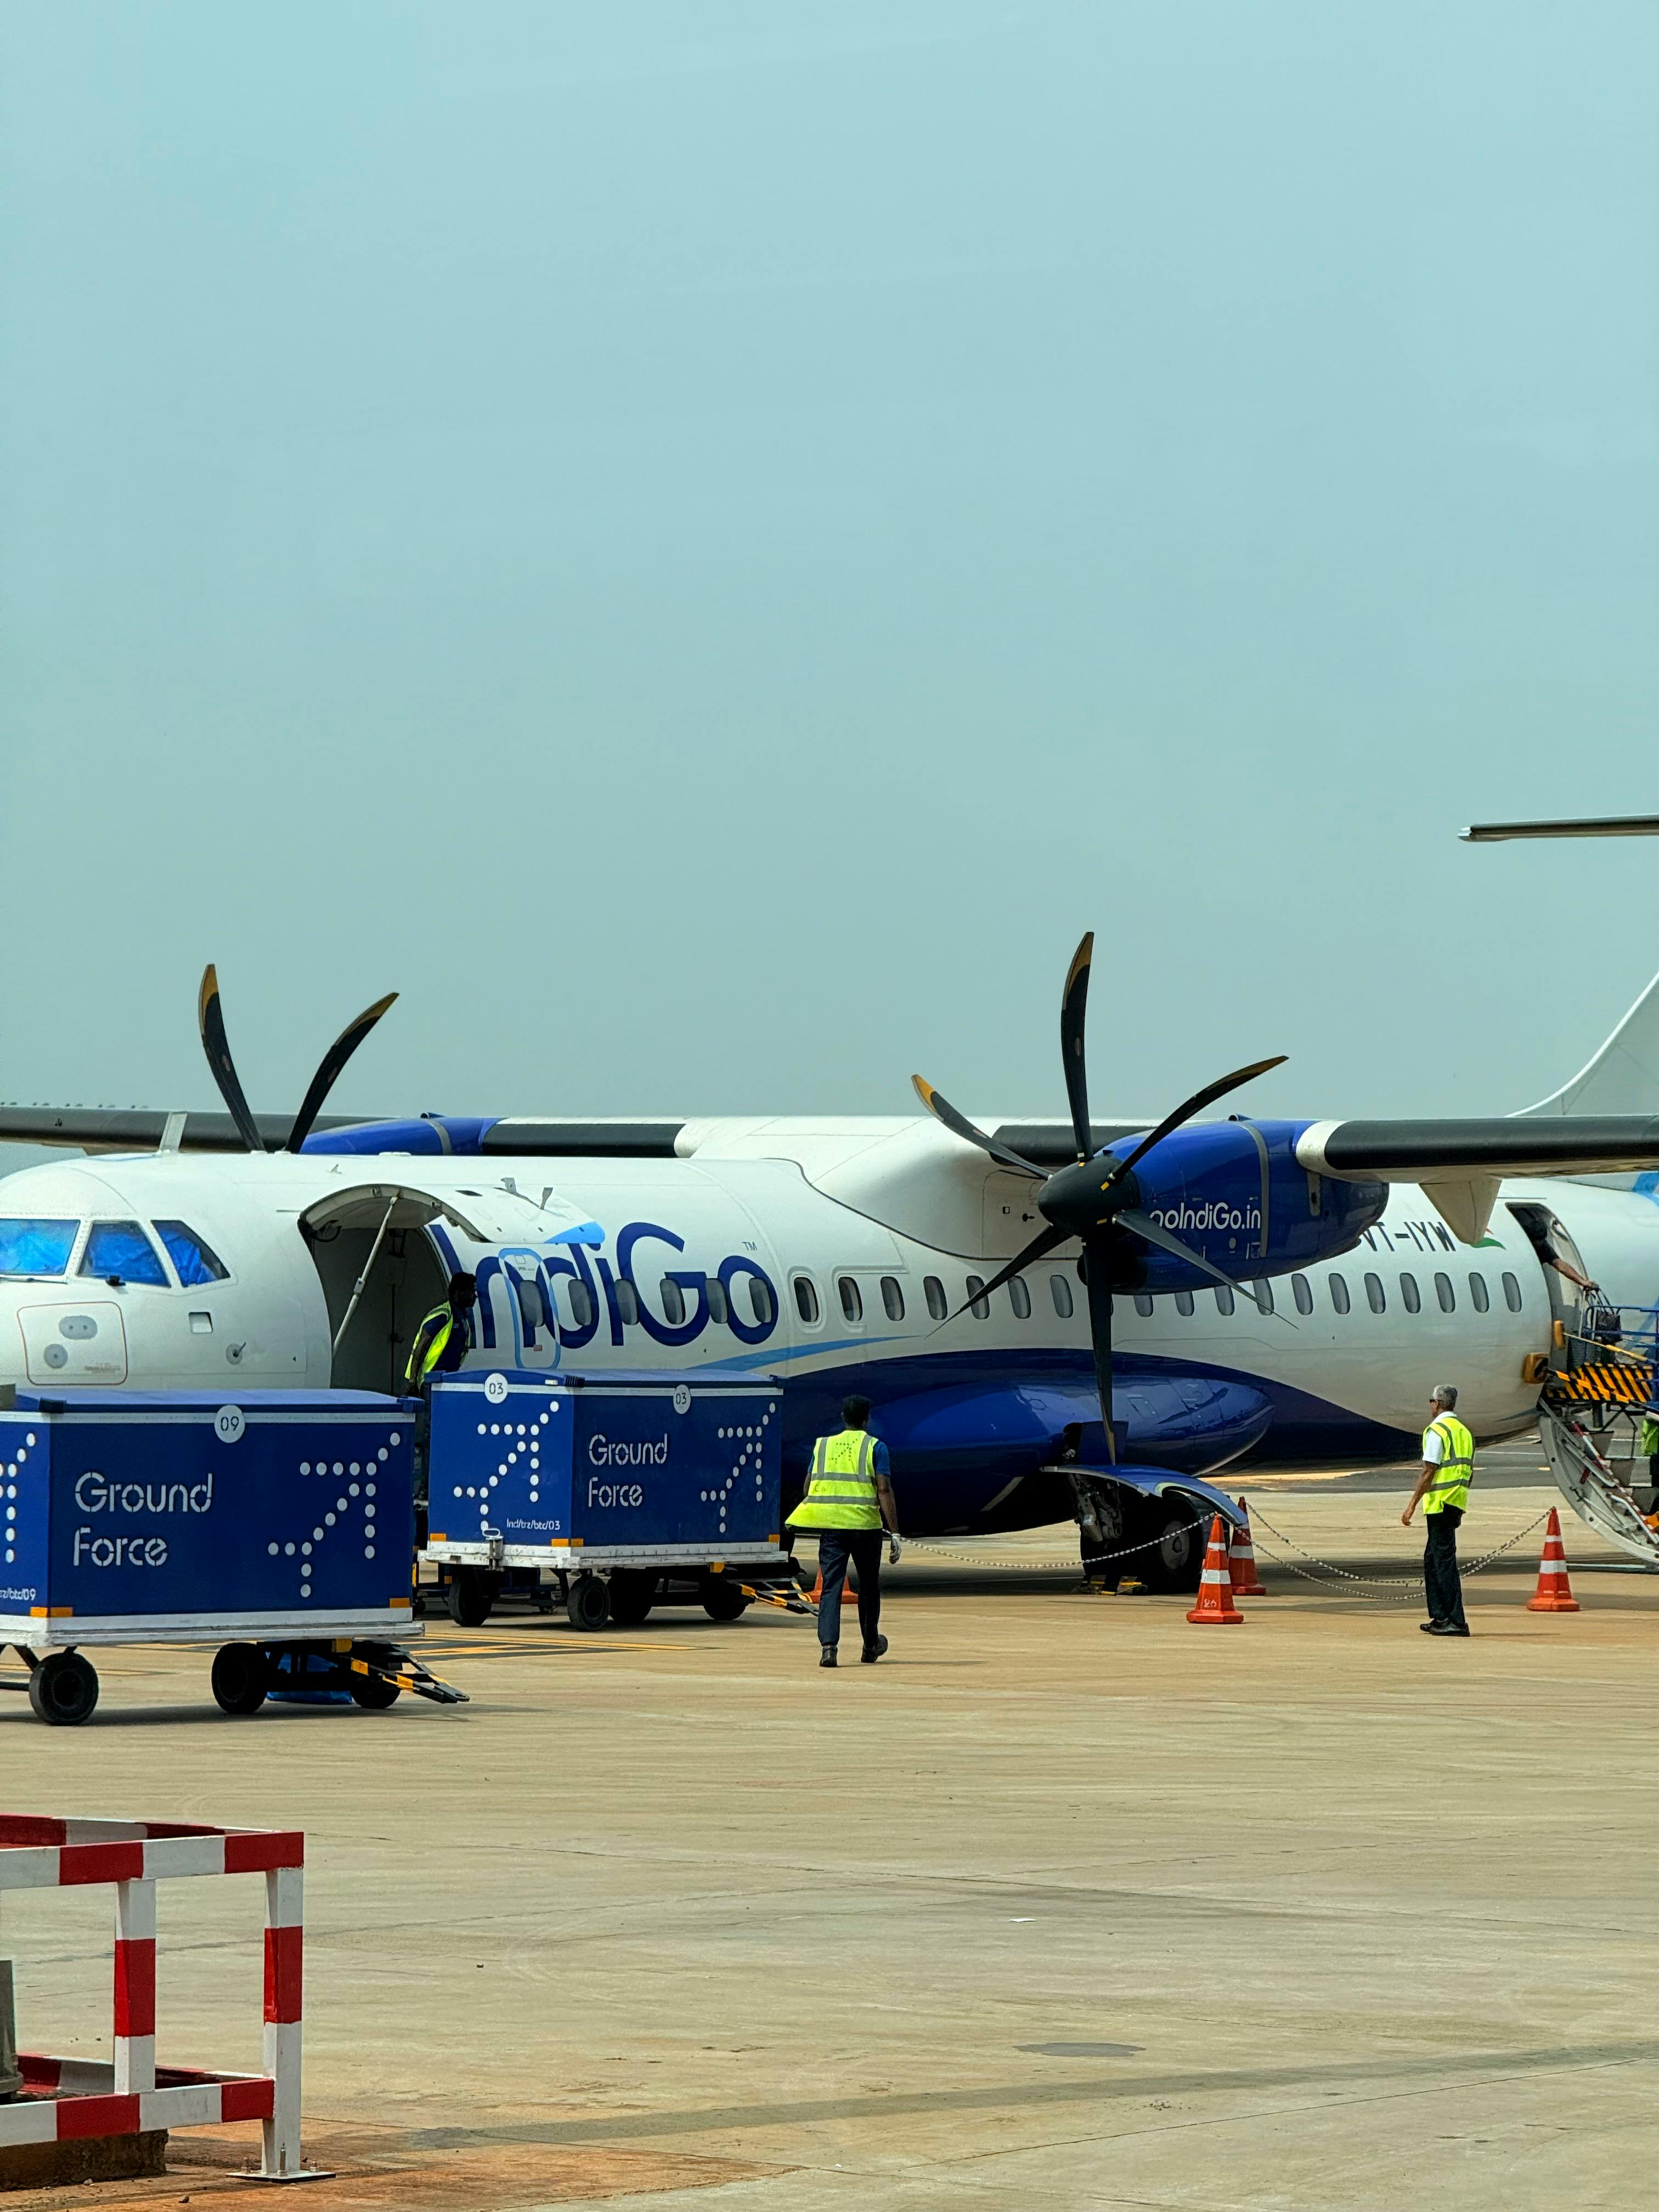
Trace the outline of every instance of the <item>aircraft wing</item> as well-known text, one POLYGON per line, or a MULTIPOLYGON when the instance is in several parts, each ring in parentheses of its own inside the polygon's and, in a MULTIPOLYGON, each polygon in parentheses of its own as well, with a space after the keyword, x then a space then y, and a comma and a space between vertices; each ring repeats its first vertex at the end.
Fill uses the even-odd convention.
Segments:
POLYGON ((1297 1158, 1308 1170, 1340 1179, 1422 1182, 1449 1176, 1573 1176, 1659 1169, 1659 1117, 1637 1115, 1563 1116, 1545 1118, 1510 1117, 1429 1120, 1321 1121, 1311 1125, 1296 1143, 1297 1158))
POLYGON ((1478 1244, 1486 1232, 1503 1178, 1519 1176, 1558 1176, 1640 1171, 1659 1168, 1659 1118, 1638 1115, 1559 1116, 1402 1121, 1325 1121, 1311 1125, 1296 1143, 1296 1158, 1309 1171, 1343 1180, 1416 1183, 1422 1187, 1454 1233, 1465 1243, 1478 1244))
MULTIPOLYGON (((160 1109, 40 1106, 0 1106, 0 1143, 28 1143, 76 1148, 90 1152, 131 1152, 160 1149, 172 1116, 160 1109)), ((195 1152, 243 1152, 245 1143, 229 1114, 222 1112, 190 1112, 176 1117, 182 1126, 171 1140, 170 1148, 195 1152)), ((255 1120, 270 1148, 284 1144, 293 1123, 292 1115, 256 1115, 255 1120)), ((320 1116, 313 1126, 318 1131, 355 1126, 366 1116, 320 1116)))

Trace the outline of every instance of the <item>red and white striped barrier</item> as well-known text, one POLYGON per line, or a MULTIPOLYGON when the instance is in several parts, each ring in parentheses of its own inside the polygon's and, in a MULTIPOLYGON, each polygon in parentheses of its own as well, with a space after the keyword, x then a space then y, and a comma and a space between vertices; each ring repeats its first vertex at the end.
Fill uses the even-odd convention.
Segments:
POLYGON ((0 1814, 0 1890, 113 1883, 116 1887, 112 2065, 19 2053, 25 2088, 13 2102, 0 2105, 0 2146, 127 2134, 155 2130, 258 2119, 263 2124, 262 2177, 279 2180, 299 2176, 303 1921, 302 1832, 222 1829, 188 1825, 0 1814), (156 1881, 161 1878, 258 1872, 265 1878, 264 2074, 246 2076, 157 2068, 155 2057, 156 1881))

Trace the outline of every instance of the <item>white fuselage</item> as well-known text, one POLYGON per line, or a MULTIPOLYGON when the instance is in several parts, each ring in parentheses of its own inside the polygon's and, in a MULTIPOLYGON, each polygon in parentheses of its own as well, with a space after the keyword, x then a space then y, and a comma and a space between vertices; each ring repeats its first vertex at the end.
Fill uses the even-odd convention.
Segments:
MULTIPOLYGON (((0 1188, 0 1215, 75 1221, 77 1235, 62 1275, 0 1280, 0 1381, 172 1389, 401 1385, 400 1356, 453 1261, 479 1272, 491 1343, 476 1343, 469 1363, 672 1369, 738 1362, 795 1379, 854 1376, 877 1402, 936 1375, 1088 1374, 1090 1340, 1072 1247, 1030 1269, 1028 1311, 1004 1288, 980 1312, 961 1310, 972 1289, 1030 1235, 1032 1186, 953 1145, 929 1123, 692 1124, 678 1159, 146 1155, 88 1158, 26 1170, 0 1188), (444 1203, 458 1218, 393 1237, 377 1258, 378 1278, 336 1355, 331 1343, 368 1234, 348 1231, 341 1256, 301 1231, 347 1194, 400 1185, 444 1203), (187 1287, 166 1261, 164 1283, 109 1282, 82 1271, 91 1222, 186 1222, 223 1264, 223 1279, 187 1287), (573 1247, 560 1231, 594 1222, 605 1242, 573 1247)), ((1399 1185, 1379 1225, 1341 1258, 1273 1283, 1272 1314, 1245 1291, 1118 1297, 1114 1336, 1127 1389, 1144 1366, 1239 1376, 1276 1393, 1287 1435, 1301 1401, 1334 1422, 1413 1431, 1431 1382, 1454 1379, 1477 1435, 1502 1436, 1531 1422, 1538 1395, 1522 1363, 1550 1346, 1551 1290, 1526 1234, 1502 1201, 1483 1247, 1457 1245, 1416 1187, 1399 1185)), ((1634 1192, 1558 1182, 1505 1185, 1504 1198, 1544 1203, 1565 1221, 1611 1298, 1632 1305, 1659 1301, 1659 1207, 1634 1192)))

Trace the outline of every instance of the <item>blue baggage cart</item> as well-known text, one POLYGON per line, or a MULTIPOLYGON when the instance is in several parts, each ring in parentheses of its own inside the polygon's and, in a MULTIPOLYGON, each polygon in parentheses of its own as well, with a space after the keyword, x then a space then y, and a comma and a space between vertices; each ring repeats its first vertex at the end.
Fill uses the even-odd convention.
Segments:
POLYGON ((486 1375, 470 1370, 439 1378, 432 1387, 427 1559, 438 1565, 453 1618, 478 1626, 509 1582, 558 1586, 575 1626, 597 1629, 609 1619, 635 1624, 663 1599, 688 1595, 717 1619, 737 1619, 765 1583, 793 1583, 790 1560, 781 1547, 781 1387, 775 1378, 713 1368, 683 1375, 611 1371, 592 1376, 502 1369, 486 1375))
POLYGON ((414 1405, 364 1392, 248 1391, 229 1403, 218 1393, 155 1394, 82 1389, 49 1392, 18 1389, 0 1394, 0 1652, 9 1644, 27 1666, 27 1689, 39 1717, 60 1724, 84 1721, 95 1705, 99 1685, 87 1649, 134 1643, 216 1644, 212 1692, 226 1712, 251 1713, 271 1693, 340 1688, 366 1707, 388 1706, 405 1687, 447 1703, 459 1700, 401 1648, 412 1633, 414 1405))

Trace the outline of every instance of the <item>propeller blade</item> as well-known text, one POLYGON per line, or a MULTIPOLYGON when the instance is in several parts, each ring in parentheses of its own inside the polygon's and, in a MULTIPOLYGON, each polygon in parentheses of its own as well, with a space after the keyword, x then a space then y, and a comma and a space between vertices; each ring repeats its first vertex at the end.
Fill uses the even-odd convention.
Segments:
POLYGON ((1097 1239, 1085 1243, 1088 1307, 1097 1389, 1109 1462, 1115 1464, 1115 1443, 1112 1419, 1113 1386, 1112 1333, 1112 1305, 1107 1247, 1097 1239))
POLYGON ((1003 1164, 1030 1174, 1040 1181, 1046 1180, 1046 1172, 1016 1153, 997 1144, 957 1110, 921 1074, 914 1074, 911 1081, 924 1107, 956 1135, 979 1148, 1003 1164))
POLYGON ((1237 1291, 1239 1283, 1165 1230, 1147 1213, 1139 1209, 1127 1209, 1114 1215, 1117 1225, 1133 1231, 1136 1235, 1211 1277, 1217 1283, 1237 1291))
POLYGON ((204 1052, 222 1096, 249 1152, 263 1152, 266 1148, 243 1093, 228 1046, 215 965, 210 962, 204 969, 198 995, 198 1027, 204 1052))
POLYGON ((284 1149, 297 1153, 312 1128, 331 1088, 355 1051, 398 996, 395 992, 383 997, 360 1014, 337 1038, 319 1064, 289 1132, 284 1149))
POLYGON ((978 1303, 987 1299, 1026 1267, 1054 1249, 1073 1234, 1070 1230, 1051 1226, 1046 1227, 1012 1260, 983 1285, 982 1289, 946 1319, 953 1320, 978 1303))
POLYGON ((1091 1132, 1089 1115, 1085 1036, 1086 1005, 1093 945, 1093 932, 1085 933, 1079 943, 1067 974, 1062 996, 1060 1030, 1064 1072, 1079 1162, 1087 1159, 1091 1149, 1091 1132))
POLYGON ((1109 1189, 1127 1176, 1147 1152, 1202 1109, 1231 1090, 1279 1065, 1284 1064, 1288 1055, 1275 1055, 1231 1073, 1193 1095, 1162 1121, 1112 1172, 1103 1188, 1109 1189))

